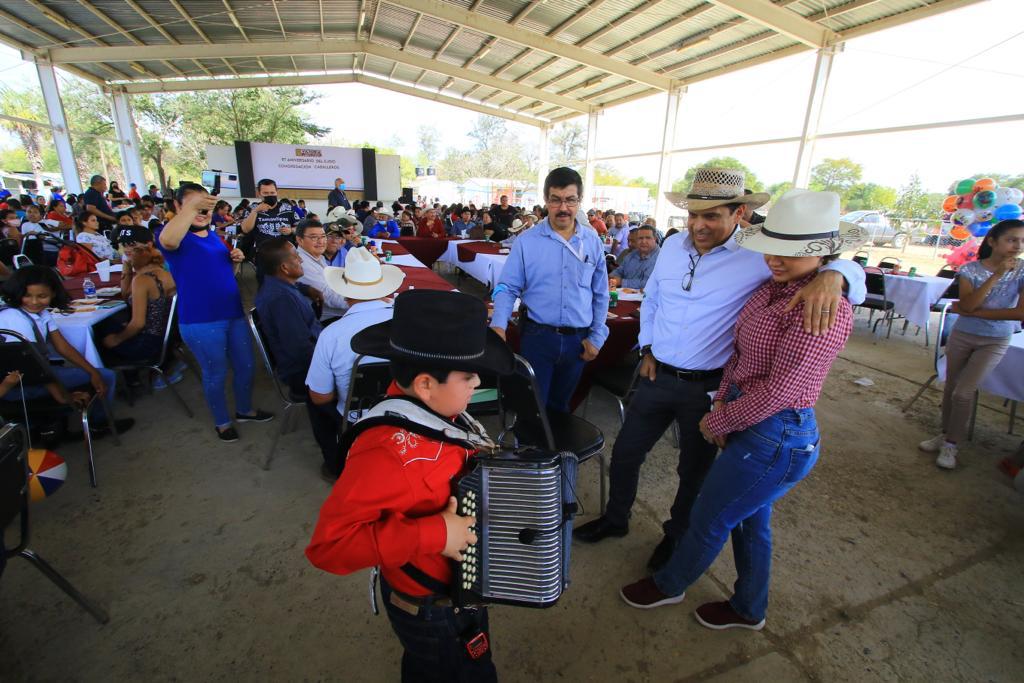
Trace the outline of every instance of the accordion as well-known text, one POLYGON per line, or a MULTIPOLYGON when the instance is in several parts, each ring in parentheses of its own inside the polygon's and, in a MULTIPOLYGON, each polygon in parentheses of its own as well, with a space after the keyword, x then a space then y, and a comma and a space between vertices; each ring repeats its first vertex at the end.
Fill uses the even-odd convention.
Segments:
POLYGON ((458 481, 456 495, 459 515, 475 515, 478 541, 463 553, 464 560, 455 563, 453 603, 457 606, 497 603, 531 607, 549 607, 557 601, 568 584, 572 523, 576 508, 575 492, 577 459, 574 454, 529 449, 521 451, 502 451, 492 454, 479 454, 472 459, 476 467, 458 481))

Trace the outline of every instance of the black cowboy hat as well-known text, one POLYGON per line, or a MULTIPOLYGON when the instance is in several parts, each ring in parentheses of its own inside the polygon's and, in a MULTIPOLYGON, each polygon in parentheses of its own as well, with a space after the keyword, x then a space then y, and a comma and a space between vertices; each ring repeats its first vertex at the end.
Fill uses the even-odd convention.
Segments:
POLYGON ((408 291, 395 298, 393 319, 369 327, 354 336, 351 343, 352 349, 359 354, 412 363, 433 368, 506 375, 514 371, 514 356, 505 342, 487 326, 487 313, 485 303, 464 293, 425 289, 408 291))

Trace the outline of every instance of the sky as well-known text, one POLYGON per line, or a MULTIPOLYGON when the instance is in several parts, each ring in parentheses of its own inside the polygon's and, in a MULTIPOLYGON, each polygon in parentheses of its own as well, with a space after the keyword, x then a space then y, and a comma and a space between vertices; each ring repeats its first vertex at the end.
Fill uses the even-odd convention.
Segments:
MULTIPOLYGON (((1024 0, 990 0, 850 41, 834 61, 819 131, 823 133, 1024 113, 1024 0)), ((691 85, 681 101, 674 148, 726 145, 721 149, 673 155, 671 166, 672 179, 682 177, 687 168, 713 156, 730 155, 742 160, 767 184, 791 179, 797 153, 796 143, 733 147, 727 144, 800 135, 816 56, 808 52, 691 85)), ((816 141, 813 160, 846 156, 863 165, 865 180, 899 188, 916 172, 929 191, 943 192, 954 180, 977 171, 1024 174, 1024 121, 816 141)), ((432 124, 441 134, 440 148, 470 149, 473 141, 467 136, 477 113, 360 84, 313 86, 322 98, 308 108, 315 123, 331 127, 336 138, 396 147, 402 155, 415 156, 417 127, 432 124)), ((603 111, 598 120, 598 157, 659 150, 667 98, 662 94, 603 111)), ((10 49, 0 46, 0 80, 14 85, 35 82, 35 70, 10 49)), ((604 162, 629 177, 658 178, 657 156, 604 162)), ((508 122, 510 132, 535 147, 539 135, 534 127, 508 122)), ((0 145, 11 146, 15 142, 0 131, 0 145)))

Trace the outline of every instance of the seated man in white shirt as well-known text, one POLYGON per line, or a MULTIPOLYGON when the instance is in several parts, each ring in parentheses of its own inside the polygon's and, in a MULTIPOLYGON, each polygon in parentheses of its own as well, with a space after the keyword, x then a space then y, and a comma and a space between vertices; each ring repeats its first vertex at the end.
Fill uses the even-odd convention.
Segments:
POLYGON ((323 308, 320 320, 326 326, 343 316, 348 307, 343 296, 331 290, 325 281, 324 271, 328 264, 324 255, 327 245, 326 232, 319 220, 307 219, 298 224, 295 231, 298 251, 303 267, 303 275, 298 282, 319 291, 323 296, 323 308))
MULTIPOLYGON (((322 331, 317 341, 306 379, 310 400, 307 404, 315 437, 324 457, 323 476, 332 481, 338 477, 344 465, 338 451, 338 435, 349 387, 350 378, 357 356, 351 347, 351 339, 358 332, 377 323, 391 319, 393 311, 390 297, 401 285, 405 275, 397 266, 384 265, 363 247, 354 247, 347 252, 344 268, 326 267, 324 274, 328 289, 335 295, 343 297, 348 308, 344 316, 322 331)), ((382 361, 378 359, 365 358, 365 362, 382 361)))

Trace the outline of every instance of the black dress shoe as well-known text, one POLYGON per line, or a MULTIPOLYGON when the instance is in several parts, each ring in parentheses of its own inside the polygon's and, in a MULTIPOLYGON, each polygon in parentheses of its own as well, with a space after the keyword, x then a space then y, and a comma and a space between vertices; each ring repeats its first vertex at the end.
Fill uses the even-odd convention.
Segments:
POLYGON ((677 544, 677 540, 666 535, 656 547, 651 556, 648 562, 648 568, 651 573, 656 572, 663 568, 671 557, 677 544))
MULTIPOLYGON (((108 421, 97 425, 90 426, 90 434, 93 439, 100 439, 111 433, 111 429, 108 421)), ((116 429, 119 436, 128 431, 134 426, 135 422, 134 418, 124 418, 114 420, 114 426, 116 429)))
POLYGON ((573 534, 576 539, 588 543, 596 543, 608 537, 625 537, 628 533, 628 525, 620 526, 611 523, 605 516, 602 516, 574 529, 573 534))

